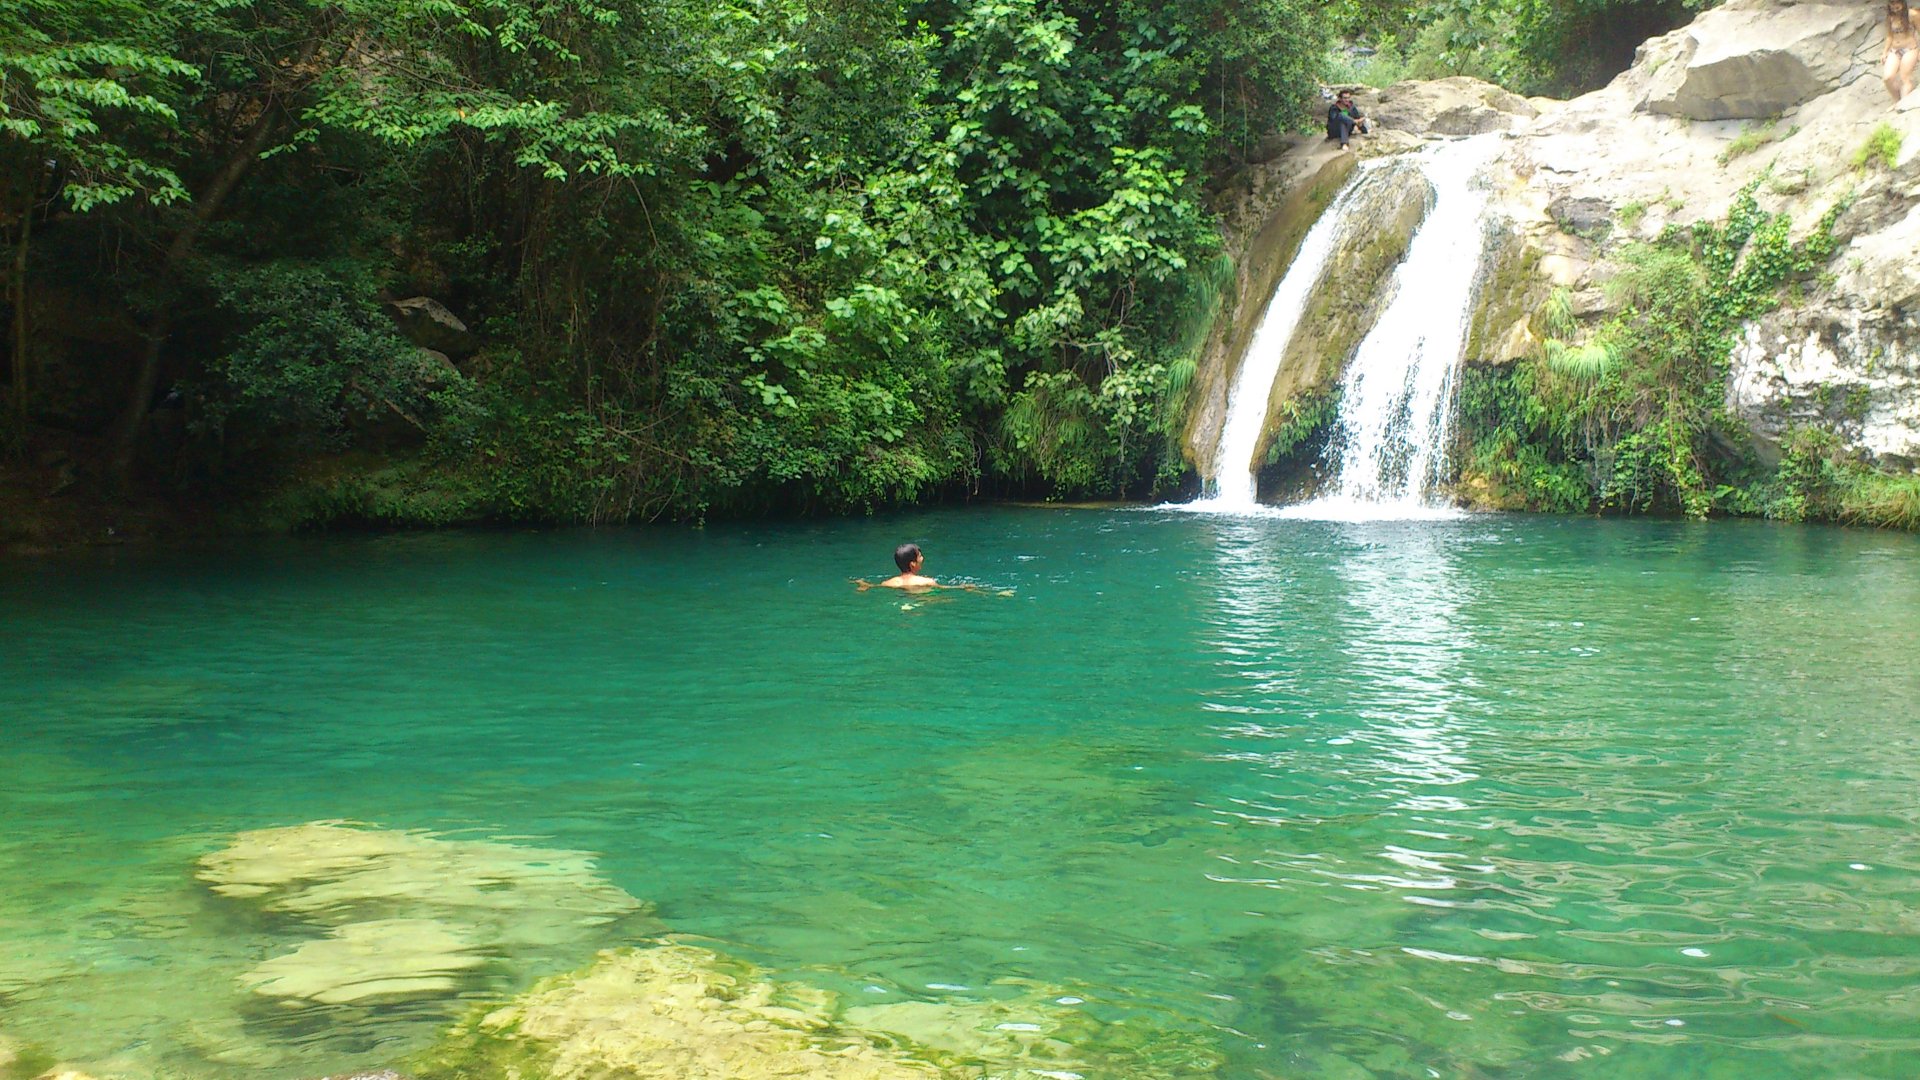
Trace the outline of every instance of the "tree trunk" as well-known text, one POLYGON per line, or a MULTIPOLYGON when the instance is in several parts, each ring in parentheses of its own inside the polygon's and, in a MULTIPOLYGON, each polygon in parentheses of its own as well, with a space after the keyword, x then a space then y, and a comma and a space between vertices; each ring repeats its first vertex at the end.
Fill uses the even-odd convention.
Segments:
POLYGON ((143 330, 145 344, 131 394, 114 431, 114 451, 110 466, 113 478, 124 486, 130 475, 138 439, 157 389, 167 337, 171 331, 172 307, 166 295, 192 252, 198 237, 261 154, 277 124, 278 112, 272 100, 263 102, 261 110, 237 149, 218 170, 193 202, 191 214, 169 245, 158 273, 161 295, 158 306, 143 330))

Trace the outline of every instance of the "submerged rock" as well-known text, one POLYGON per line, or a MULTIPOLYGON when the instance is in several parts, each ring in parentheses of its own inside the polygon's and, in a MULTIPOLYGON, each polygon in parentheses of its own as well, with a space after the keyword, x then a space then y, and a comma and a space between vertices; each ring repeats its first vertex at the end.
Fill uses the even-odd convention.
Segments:
POLYGON ((346 924, 328 937, 301 945, 292 952, 266 961, 242 978, 242 983, 263 996, 298 999, 323 1004, 360 1004, 448 994, 458 990, 462 976, 485 964, 485 958, 467 937, 454 928, 427 919, 396 919, 346 924))
POLYGON ((642 910, 640 902, 597 875, 592 856, 574 851, 522 847, 487 841, 441 839, 423 833, 354 827, 338 821, 240 833, 226 848, 200 858, 197 876, 218 894, 329 928, 329 934, 264 962, 240 978, 256 994, 289 1002, 360 1004, 452 995, 496 958, 586 941, 599 927, 642 910))
POLYGON ((221 896, 258 901, 267 910, 294 914, 329 926, 399 915, 427 913, 489 929, 495 936, 518 940, 545 940, 575 927, 597 925, 641 909, 638 900, 598 876, 593 857, 583 852, 525 847, 488 841, 440 839, 423 833, 354 827, 338 821, 240 833, 226 848, 201 858, 197 876, 221 896))
POLYGON ((761 1077, 803 1076, 847 1080, 928 1079, 944 1075, 935 1065, 867 1040, 834 1033, 828 995, 785 989, 706 949, 681 943, 605 954, 586 971, 550 981, 512 1003, 461 1026, 443 1052, 429 1057, 418 1072, 429 1077, 509 1076, 558 1080, 750 1080, 761 1077))
POLYGON ((907 1080, 1090 1076, 1123 1076, 1138 1079, 1210 1076, 1223 1062, 1208 1035, 1127 1022, 1104 1023, 1080 1010, 1057 1004, 1058 989, 1023 987, 1004 1000, 912 1001, 842 1008, 837 994, 771 978, 753 967, 694 944, 670 941, 651 947, 606 952, 586 971, 547 981, 508 1005, 479 1015, 456 1028, 445 1045, 415 1061, 411 1071, 424 1080, 490 1077, 554 1080, 757 1080, 764 1077, 819 1077, 831 1080, 907 1080))

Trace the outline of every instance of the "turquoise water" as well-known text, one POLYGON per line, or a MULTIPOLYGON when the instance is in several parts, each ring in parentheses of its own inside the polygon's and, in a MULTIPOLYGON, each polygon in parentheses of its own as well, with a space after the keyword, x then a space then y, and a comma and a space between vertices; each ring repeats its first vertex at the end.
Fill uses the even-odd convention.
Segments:
POLYGON ((0 1035, 103 1076, 308 1077, 403 1059, 461 1009, 586 962, 595 948, 669 931, 859 1001, 932 1000, 1040 984, 1104 1018, 1160 1025, 1218 1046, 1224 1077, 1911 1077, 1920 1056, 1920 544, 1911 536, 1815 528, 1489 517, 1450 522, 1347 524, 1108 510, 1008 508, 831 523, 676 530, 324 538, 172 553, 114 552, 0 566, 0 1035), (333 819, 598 853, 600 873, 651 908, 586 936, 506 954, 451 999, 380 1009, 262 1007, 236 979, 307 931, 207 892, 193 861, 243 830, 333 819), (847 584, 889 573, 888 551, 903 537, 926 545, 929 572, 1016 591, 915 599, 847 584))

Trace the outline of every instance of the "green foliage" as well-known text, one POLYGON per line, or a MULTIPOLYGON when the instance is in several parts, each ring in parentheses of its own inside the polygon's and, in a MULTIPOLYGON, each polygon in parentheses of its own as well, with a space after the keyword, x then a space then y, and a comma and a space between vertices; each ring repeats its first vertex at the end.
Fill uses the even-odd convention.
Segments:
POLYGON ((1742 129, 1723 149, 1718 158, 1720 164, 1725 165, 1738 158, 1750 154, 1775 141, 1780 135, 1776 130, 1777 118, 1769 118, 1757 124, 1743 125, 1742 129))
POLYGON ((1266 464, 1272 465, 1297 456, 1323 440, 1328 430, 1338 417, 1339 396, 1337 390, 1324 389, 1306 393, 1287 400, 1280 407, 1280 415, 1267 451, 1266 464))
POLYGON ((1875 127, 1865 142, 1854 154, 1851 165, 1858 171, 1873 165, 1890 171, 1896 165, 1902 144, 1902 137, 1899 131, 1883 121, 1875 127))
POLYGON ((1783 291, 1819 272, 1836 248, 1831 228, 1845 204, 1832 207, 1805 241, 1793 242, 1787 217, 1762 211, 1755 197, 1758 179, 1739 194, 1725 223, 1698 222, 1690 230, 1671 227, 1655 243, 1628 245, 1620 253, 1621 269, 1606 287, 1617 314, 1576 345, 1560 340, 1577 332, 1565 296, 1555 295, 1542 315, 1551 337, 1539 357, 1519 363, 1510 374, 1477 376, 1464 413, 1473 441, 1471 475, 1480 477, 1511 500, 1544 509, 1584 506, 1627 511, 1673 510, 1700 517, 1715 511, 1799 513, 1791 499, 1807 485, 1787 482, 1788 492, 1762 493, 1738 481, 1754 467, 1723 450, 1749 441, 1723 407, 1728 359, 1737 327, 1774 306, 1783 291))
POLYGON ((1402 77, 1428 78, 1459 74, 1476 75, 1528 93, 1594 88, 1621 69, 1641 40, 1683 23, 1691 13, 1712 5, 1708 0, 1399 0, 1387 3, 1339 0, 1324 7, 1336 36, 1373 45, 1378 51, 1367 63, 1355 66, 1356 80, 1381 85, 1402 77))
POLYGON ((278 260, 264 264, 222 267, 209 274, 208 282, 220 292, 220 308, 234 319, 229 351, 208 363, 202 420, 216 437, 224 434, 235 417, 271 431, 276 448, 294 450, 342 442, 352 422, 390 413, 417 427, 436 419, 435 411, 471 387, 456 369, 402 339, 377 304, 376 287, 357 263, 278 260))
POLYGON ((1845 453, 1836 435, 1811 426, 1790 431, 1782 443, 1781 460, 1773 473, 1748 486, 1756 511, 1777 519, 1793 521, 1821 518, 1849 523, 1911 530, 1920 529, 1920 473, 1887 471, 1845 453))
MULTIPOLYGON (((133 327, 166 326, 157 390, 185 394, 194 440, 168 472, 212 484, 263 483, 310 453, 353 463, 355 448, 416 456, 434 477, 460 476, 460 515, 594 520, 768 510, 857 510, 983 487, 1062 494, 1140 492, 1176 481, 1184 466, 1176 442, 1196 357, 1231 279, 1202 183, 1311 99, 1324 30, 1298 0, 896 0, 852 5, 816 0, 631 0, 349 0, 26 0, 0 17, 0 152, 30 190, 52 159, 79 215, 34 234, 52 273, 81 290, 125 299, 133 327), (442 297, 471 322, 488 348, 463 376, 399 341, 379 301, 417 293, 442 297)), ((337 480, 313 516, 446 519, 449 513, 337 480)))
POLYGON ((40 175, 50 162, 60 178, 61 193, 72 208, 83 211, 143 194, 160 204, 184 199, 186 190, 156 143, 178 130, 180 96, 200 75, 200 69, 155 45, 168 14, 129 0, 17 0, 0 8, 0 167, 11 177, 40 175))

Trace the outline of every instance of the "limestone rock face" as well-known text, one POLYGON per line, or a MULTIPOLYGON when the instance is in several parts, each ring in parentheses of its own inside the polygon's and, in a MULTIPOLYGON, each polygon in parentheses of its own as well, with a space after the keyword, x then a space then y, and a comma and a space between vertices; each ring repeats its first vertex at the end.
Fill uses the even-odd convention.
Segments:
POLYGON ((1459 137, 1512 129, 1517 123, 1535 117, 1539 111, 1527 99, 1481 80, 1459 76, 1437 80, 1400 82, 1383 90, 1363 92, 1355 97, 1362 110, 1382 129, 1426 136, 1459 137))
POLYGON ((1835 260, 1842 267, 1831 287, 1804 303, 1773 311, 1747 327, 1733 351, 1727 396, 1728 409, 1749 424, 1765 452, 1797 426, 1811 425, 1839 435, 1845 445, 1888 466, 1910 468, 1920 465, 1920 328, 1912 314, 1920 304, 1920 268, 1915 265, 1920 236, 1920 204, 1886 228, 1857 235, 1835 260))
POLYGON ((1920 460, 1920 331, 1912 314, 1920 308, 1920 94, 1894 107, 1877 77, 1884 38, 1881 6, 1737 0, 1641 47, 1634 66, 1602 90, 1547 109, 1519 132, 1495 172, 1495 209, 1506 220, 1505 268, 1483 284, 1469 360, 1500 364, 1539 349, 1542 334, 1533 317, 1553 289, 1565 289, 1573 315, 1594 326, 1613 314, 1604 286, 1625 244, 1652 240, 1667 226, 1723 219, 1738 192, 1751 186, 1764 210, 1790 215, 1796 236, 1805 236, 1831 207, 1851 201, 1834 228, 1842 246, 1808 293, 1742 329, 1731 362, 1726 404, 1753 432, 1755 449, 1765 460, 1794 428, 1811 424, 1838 436, 1845 450, 1897 466, 1920 460), (1894 168, 1856 164, 1862 149, 1884 124, 1901 138, 1894 168))
POLYGON ((1842 86, 1879 58, 1862 52, 1884 16, 1878 4, 1778 4, 1747 0, 1706 12, 1684 31, 1667 56, 1672 60, 1654 71, 1641 106, 1649 112, 1705 121, 1775 117, 1842 86))

